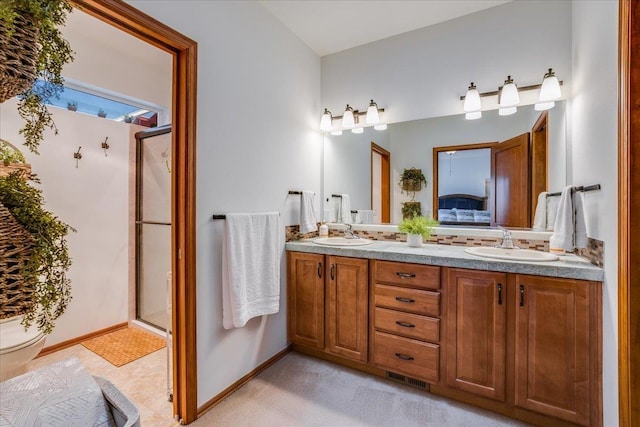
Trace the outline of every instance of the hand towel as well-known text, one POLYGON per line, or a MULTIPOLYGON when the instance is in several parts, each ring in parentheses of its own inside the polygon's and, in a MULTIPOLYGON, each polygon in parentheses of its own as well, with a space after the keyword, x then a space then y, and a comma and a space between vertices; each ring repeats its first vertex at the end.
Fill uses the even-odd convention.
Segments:
POLYGON ((548 192, 541 192, 538 197, 537 204, 534 216, 533 229, 536 230, 546 230, 547 226, 547 204, 548 192))
POLYGON ((575 232, 574 243, 576 248, 586 248, 588 245, 588 240, 586 226, 585 216, 584 212, 583 193, 581 192, 574 192, 573 196, 573 200, 575 216, 575 232))
POLYGON ((573 186, 567 186, 562 192, 559 200, 558 209, 554 225, 554 232, 550 238, 550 251, 563 251, 571 252, 574 250, 575 228, 574 218, 573 186))
POLYGON ((310 191, 302 191, 300 198, 300 233, 305 234, 317 230, 317 222, 315 214, 314 203, 314 193, 310 191))
POLYGON ((226 214, 222 261, 223 310, 223 327, 227 329, 242 327, 253 317, 279 312, 280 286, 280 260, 283 248, 281 237, 283 233, 279 224, 279 213, 240 214, 226 214))
POLYGON ((373 210, 357 210, 356 217, 356 223, 372 224, 373 222, 373 210))
POLYGON ((350 224, 353 222, 351 214, 351 210, 350 197, 348 194, 341 194, 340 208, 339 215, 340 216, 339 221, 344 224, 350 224))
POLYGON ((546 231, 553 231, 559 205, 560 197, 554 196, 550 196, 552 197, 548 197, 547 202, 546 211, 547 209, 546 218, 546 231))

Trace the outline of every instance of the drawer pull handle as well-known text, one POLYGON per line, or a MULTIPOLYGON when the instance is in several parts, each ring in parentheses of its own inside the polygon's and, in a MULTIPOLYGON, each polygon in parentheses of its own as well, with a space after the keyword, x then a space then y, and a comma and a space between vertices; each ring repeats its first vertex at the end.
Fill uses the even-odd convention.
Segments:
POLYGON ((331 267, 330 272, 330 276, 331 280, 335 280, 335 264, 332 264, 331 267))
POLYGON ((411 273, 396 272, 398 273, 396 273, 399 277, 404 278, 415 278, 415 274, 411 273))
POLYGON ((395 353, 395 356, 399 359, 407 361, 411 361, 414 360, 414 357, 405 354, 399 353, 395 353))
POLYGON ((318 278, 322 278, 322 263, 318 263, 317 272, 318 278))
POLYGON ((396 321, 396 324, 402 327, 410 328, 414 328, 415 326, 414 324, 402 321, 396 321))
POLYGON ((524 304, 525 290, 523 285, 520 285, 519 289, 520 291, 520 307, 524 307, 524 304))
POLYGON ((498 292, 498 304, 501 305, 502 305, 502 284, 500 283, 499 282, 497 286, 498 292))
POLYGON ((415 300, 411 298, 399 297, 395 297, 396 300, 400 302, 410 303, 414 303, 415 301, 415 300))

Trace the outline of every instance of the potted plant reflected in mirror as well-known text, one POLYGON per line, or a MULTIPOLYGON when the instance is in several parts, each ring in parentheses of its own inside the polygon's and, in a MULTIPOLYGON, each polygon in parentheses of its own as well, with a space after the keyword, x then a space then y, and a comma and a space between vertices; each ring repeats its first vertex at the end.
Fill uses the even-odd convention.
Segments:
POLYGON ((77 106, 78 106, 77 102, 68 102, 67 105, 67 109, 71 111, 77 111, 77 106))
POLYGON ((430 239, 433 227, 439 225, 438 221, 430 217, 420 216, 417 216, 405 219, 398 225, 398 229, 400 232, 407 233, 407 245, 411 247, 421 247, 423 243, 423 239, 429 240, 430 239))
POLYGON ((104 110, 100 109, 97 114, 99 116, 97 117, 105 118, 107 117, 107 113, 104 110))
POLYGON ((129 115, 125 115, 123 120, 125 124, 126 123, 133 123, 134 117, 129 115))
POLYGON ((421 169, 415 168, 408 169, 404 169, 400 179, 399 185, 403 193, 411 194, 411 198, 413 201, 416 192, 422 190, 422 184, 426 185, 427 183, 426 178, 421 169))

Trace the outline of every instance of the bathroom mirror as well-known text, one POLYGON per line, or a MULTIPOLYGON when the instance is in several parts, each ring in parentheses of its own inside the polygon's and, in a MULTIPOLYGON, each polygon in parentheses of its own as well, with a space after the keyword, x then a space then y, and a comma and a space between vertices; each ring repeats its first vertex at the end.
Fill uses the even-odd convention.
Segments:
MULTIPOLYGON (((402 171, 406 168, 421 168, 429 183, 415 194, 415 200, 421 202, 423 215, 433 215, 434 209, 433 148, 504 141, 516 135, 531 131, 541 114, 532 105, 518 107, 517 113, 510 116, 499 116, 497 110, 483 112, 482 119, 465 121, 464 114, 432 118, 389 124, 386 130, 377 131, 372 128, 365 128, 363 133, 356 135, 347 130, 340 136, 326 134, 324 138, 324 205, 325 215, 335 209, 331 194, 350 194, 351 210, 372 209, 372 177, 378 176, 372 168, 373 146, 381 147, 389 153, 390 163, 390 179, 389 186, 391 214, 389 223, 396 224, 402 219, 401 208, 403 202, 411 200, 411 195, 402 192, 398 184, 402 171)), ((566 185, 566 101, 559 101, 548 113, 548 127, 546 189, 550 191, 559 191, 566 185)), ((383 223, 378 208, 374 207, 374 223, 383 223)), ((445 162, 444 169, 448 167, 445 162)))

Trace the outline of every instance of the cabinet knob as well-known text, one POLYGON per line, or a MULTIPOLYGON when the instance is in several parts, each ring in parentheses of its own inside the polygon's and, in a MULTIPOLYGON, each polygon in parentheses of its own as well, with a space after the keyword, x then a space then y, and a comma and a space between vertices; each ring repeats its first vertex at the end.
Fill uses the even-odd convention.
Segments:
POLYGON ((395 297, 396 300, 400 302, 410 303, 414 303, 415 301, 415 300, 411 298, 401 297, 395 297))
POLYGON ((399 353, 395 353, 395 356, 399 359, 407 361, 411 361, 414 360, 414 357, 405 354, 399 353))

